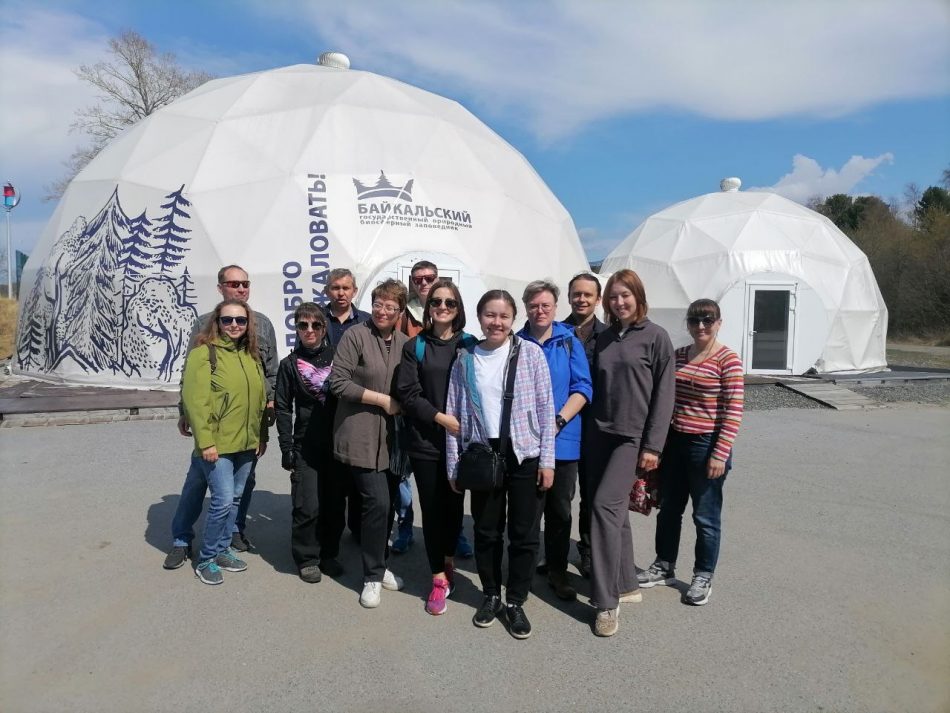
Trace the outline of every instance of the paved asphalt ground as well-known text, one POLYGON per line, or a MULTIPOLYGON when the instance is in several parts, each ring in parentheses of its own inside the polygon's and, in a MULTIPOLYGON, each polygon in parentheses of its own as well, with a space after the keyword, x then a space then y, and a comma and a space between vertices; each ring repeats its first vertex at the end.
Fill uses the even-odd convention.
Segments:
MULTIPOLYGON (((339 580, 306 585, 295 576, 289 550, 289 483, 272 452, 261 462, 249 533, 259 547, 246 573, 227 574, 223 587, 202 586, 187 566, 169 573, 161 568, 189 448, 170 421, 0 430, 0 711, 361 711, 947 711, 950 702, 950 409, 922 406, 852 412, 794 409, 748 413, 726 488, 725 533, 720 565, 709 606, 682 606, 677 588, 646 590, 643 603, 622 605, 620 634, 609 640, 593 637, 586 598, 569 606, 554 600, 540 576, 526 610, 536 630, 528 641, 515 641, 501 624, 479 631, 469 621, 480 598, 472 561, 461 562, 462 583, 445 616, 431 618, 422 609, 428 585, 420 530, 411 553, 391 559, 391 568, 408 579, 405 592, 383 592, 382 606, 369 612, 358 607, 358 552, 347 536, 343 557, 348 572, 339 580)), ((633 514, 635 547, 641 566, 651 562, 654 518, 633 514)), ((692 526, 685 529, 679 577, 690 579, 692 526)))

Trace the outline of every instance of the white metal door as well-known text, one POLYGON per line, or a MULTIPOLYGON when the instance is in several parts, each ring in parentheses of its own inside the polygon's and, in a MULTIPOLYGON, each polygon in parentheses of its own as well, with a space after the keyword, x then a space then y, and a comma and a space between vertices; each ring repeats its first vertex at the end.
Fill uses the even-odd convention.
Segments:
POLYGON ((747 373, 758 373, 787 374, 793 371, 796 299, 797 283, 775 284, 759 284, 749 283, 747 287, 746 320, 746 332, 743 357, 747 373))

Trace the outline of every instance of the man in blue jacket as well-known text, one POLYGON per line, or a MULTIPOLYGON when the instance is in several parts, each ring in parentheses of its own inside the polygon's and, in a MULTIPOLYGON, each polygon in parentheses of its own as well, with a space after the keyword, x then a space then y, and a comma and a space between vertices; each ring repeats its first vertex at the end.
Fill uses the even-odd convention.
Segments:
POLYGON ((549 367, 555 405, 558 434, 555 441, 555 480, 544 500, 544 540, 548 582, 560 599, 569 600, 576 599, 576 591, 568 580, 567 569, 571 527, 571 507, 577 480, 581 443, 581 420, 578 415, 593 395, 589 364, 582 345, 575 336, 572 328, 555 321, 559 288, 547 280, 538 280, 528 284, 522 296, 527 314, 527 322, 517 335, 542 347, 549 367))

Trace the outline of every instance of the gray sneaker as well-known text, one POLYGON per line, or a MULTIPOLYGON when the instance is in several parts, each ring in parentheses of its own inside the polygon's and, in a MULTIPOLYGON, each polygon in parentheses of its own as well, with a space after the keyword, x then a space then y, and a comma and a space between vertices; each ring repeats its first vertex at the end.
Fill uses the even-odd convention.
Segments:
POLYGON ((683 601, 688 604, 696 606, 700 606, 704 605, 708 602, 711 591, 711 579, 705 575, 694 575, 689 589, 683 596, 683 601))
POLYGON ((650 588, 660 584, 671 585, 676 582, 674 568, 656 560, 648 569, 637 574, 637 579, 638 583, 641 588, 650 588))
POLYGON ((221 569, 232 572, 241 572, 247 570, 247 563, 239 559, 235 556, 234 551, 229 548, 217 556, 215 560, 216 565, 221 569))
POLYGON ((223 576, 218 566, 214 560, 208 560, 198 564, 195 569, 195 573, 199 580, 206 584, 213 585, 218 585, 223 583, 223 576))
POLYGON ((177 569, 182 566, 187 559, 192 559, 192 552, 190 547, 180 546, 175 546, 167 555, 163 564, 163 568, 167 570, 177 569))

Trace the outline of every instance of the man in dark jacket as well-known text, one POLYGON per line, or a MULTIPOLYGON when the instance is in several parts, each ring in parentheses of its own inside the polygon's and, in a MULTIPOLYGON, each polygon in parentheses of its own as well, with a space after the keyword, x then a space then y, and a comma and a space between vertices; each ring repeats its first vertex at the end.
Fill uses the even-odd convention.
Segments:
POLYGON ((329 272, 324 292, 329 299, 324 308, 324 312, 328 322, 326 338, 333 347, 337 346, 344 332, 352 326, 370 320, 371 316, 367 312, 357 309, 353 304, 358 292, 355 276, 348 268, 336 268, 329 272))
MULTIPOLYGON (((597 277, 591 273, 583 272, 574 276, 568 285, 568 295, 572 310, 571 315, 562 322, 572 327, 576 336, 583 346, 591 369, 593 369, 593 354, 597 336, 608 327, 596 317, 595 311, 601 300, 601 286, 597 277)), ((578 470, 578 477, 580 494, 579 515, 579 537, 578 548, 580 559, 578 569, 584 577, 589 578, 591 562, 590 553, 590 530, 591 524, 584 451, 582 447, 578 470)), ((581 414, 581 422, 584 433, 581 444, 587 444, 586 431, 589 426, 589 408, 585 407, 581 414)))
MULTIPOLYGON (((201 513, 205 492, 202 487, 185 488, 189 501, 178 506, 179 517, 172 523, 173 547, 163 564, 166 569, 179 568, 190 555, 194 524, 201 513)), ((268 318, 260 312, 254 311, 258 343, 266 385, 267 399, 266 412, 269 426, 274 423, 274 393, 278 363, 276 335, 272 324, 268 318)), ((218 283, 217 288, 223 300, 234 299, 248 302, 250 291, 250 282, 247 272, 238 265, 228 265, 219 269, 217 277, 218 283)), ((258 457, 255 456, 238 509, 232 538, 231 547, 240 552, 248 551, 252 546, 245 534, 246 518, 255 484, 255 474, 258 457)), ((208 312, 198 317, 193 327, 188 346, 189 351, 195 344, 198 335, 206 324, 212 313, 208 312)), ((189 438, 193 435, 179 403, 180 417, 178 423, 178 429, 181 435, 189 438)), ((263 455, 266 446, 263 442, 259 455, 263 455)))

